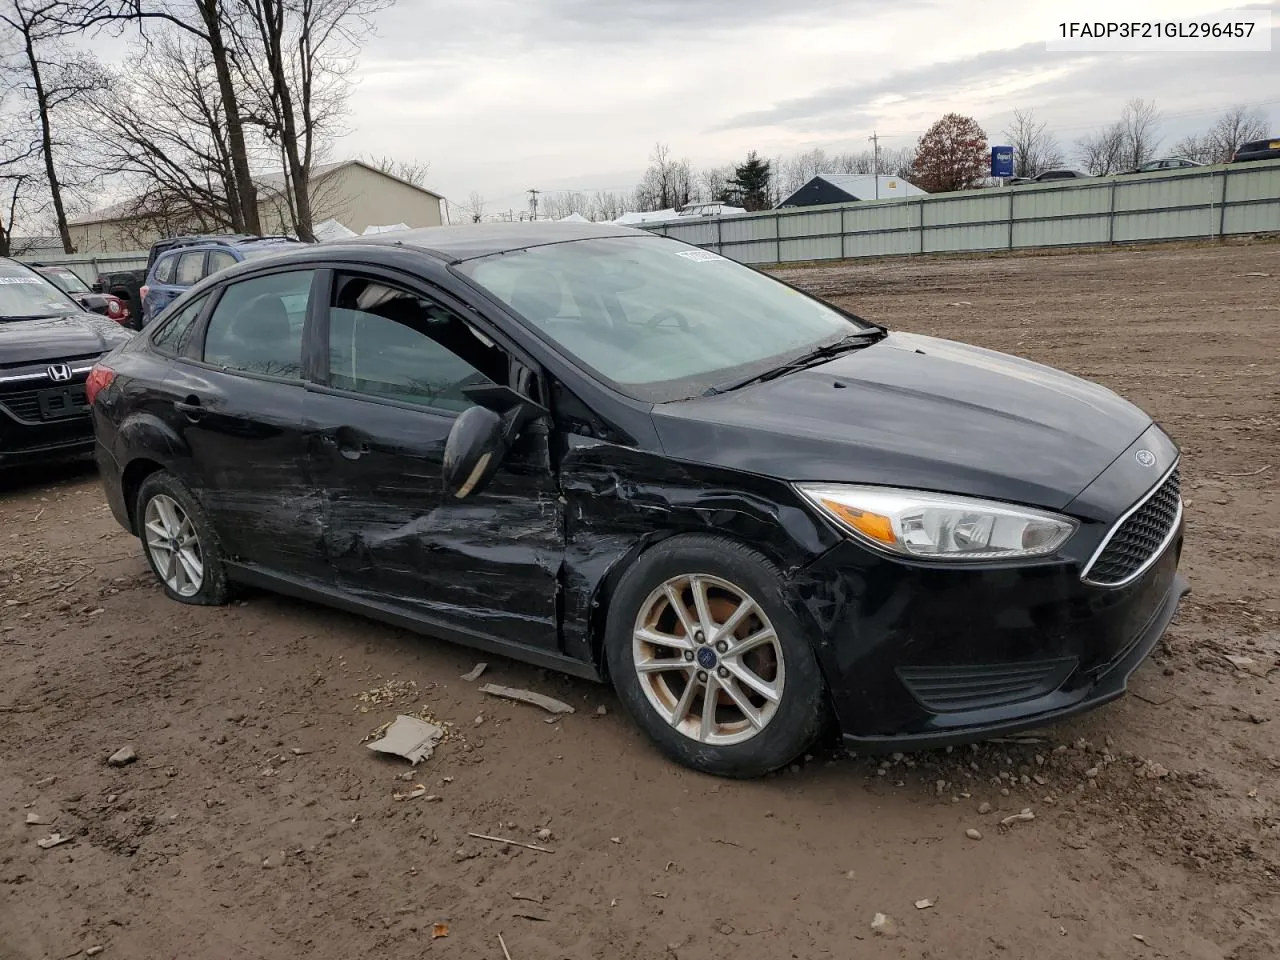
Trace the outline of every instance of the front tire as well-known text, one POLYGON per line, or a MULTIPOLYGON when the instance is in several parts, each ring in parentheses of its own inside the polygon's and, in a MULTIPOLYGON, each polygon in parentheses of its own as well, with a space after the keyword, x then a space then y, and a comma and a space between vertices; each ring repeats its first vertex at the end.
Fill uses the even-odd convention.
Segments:
POLYGON ((801 623, 783 598, 781 571, 763 555, 725 537, 681 536, 662 542, 645 553, 623 577, 610 604, 605 652, 612 681, 627 710, 667 756, 698 771, 736 778, 757 777, 787 764, 814 742, 826 716, 826 698, 820 670, 801 623))
POLYGON ((220 542, 203 508, 187 486, 172 474, 160 470, 146 478, 138 493, 135 515, 140 539, 149 565, 170 598, 182 603, 197 605, 219 605, 225 603, 228 595, 227 580, 220 542))

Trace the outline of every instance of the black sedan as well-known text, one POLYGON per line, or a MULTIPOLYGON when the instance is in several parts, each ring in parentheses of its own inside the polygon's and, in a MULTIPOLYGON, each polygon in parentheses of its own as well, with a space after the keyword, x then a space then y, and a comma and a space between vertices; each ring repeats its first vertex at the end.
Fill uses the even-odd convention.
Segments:
POLYGON ((91 453, 94 442, 84 383, 97 358, 130 337, 132 333, 98 315, 87 313, 58 287, 26 265, 0 257, 0 468, 91 453))
POLYGON ((784 765, 811 744, 832 711, 850 745, 897 748, 955 743, 1043 724, 1117 698, 1170 621, 1187 586, 1177 573, 1183 533, 1177 446, 1146 414, 1106 389, 1036 364, 953 342, 886 331, 726 258, 658 236, 609 225, 515 224, 427 229, 291 252, 235 266, 191 289, 139 337, 102 360, 89 378, 99 463, 114 516, 138 537, 169 597, 190 604, 221 604, 234 582, 259 585, 584 677, 610 680, 634 718, 670 757, 706 772, 749 777, 784 765))

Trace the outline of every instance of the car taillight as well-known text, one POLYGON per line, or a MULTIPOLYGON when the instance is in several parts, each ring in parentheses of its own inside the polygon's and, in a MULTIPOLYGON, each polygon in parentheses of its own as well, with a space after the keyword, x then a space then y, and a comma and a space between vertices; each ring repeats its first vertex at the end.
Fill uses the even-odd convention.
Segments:
POLYGON ((91 368, 85 383, 86 399, 88 404, 92 405, 99 392, 110 386, 114 379, 116 373, 111 369, 101 364, 96 364, 91 368))

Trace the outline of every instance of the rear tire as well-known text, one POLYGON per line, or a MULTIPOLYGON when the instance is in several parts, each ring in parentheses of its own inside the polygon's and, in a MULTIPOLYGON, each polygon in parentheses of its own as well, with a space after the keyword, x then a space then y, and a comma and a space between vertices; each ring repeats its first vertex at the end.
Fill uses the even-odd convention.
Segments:
POLYGON ((827 716, 824 682, 804 627, 783 598, 781 571, 763 555, 725 537, 690 535, 666 540, 644 553, 620 581, 609 608, 605 642, 609 674, 625 708, 668 757, 701 772, 736 778, 755 778, 787 764, 814 742, 827 716))
POLYGON ((228 595, 227 577, 220 542, 202 506, 187 486, 174 475, 164 471, 158 471, 145 478, 137 495, 135 517, 139 537, 149 565, 170 598, 182 603, 197 605, 220 605, 226 602, 228 595))

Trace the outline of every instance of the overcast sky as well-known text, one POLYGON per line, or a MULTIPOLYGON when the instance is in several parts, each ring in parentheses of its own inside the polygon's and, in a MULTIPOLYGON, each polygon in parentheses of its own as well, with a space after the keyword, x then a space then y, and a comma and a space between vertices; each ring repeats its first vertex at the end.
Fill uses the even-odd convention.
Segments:
MULTIPOLYGON (((1269 53, 1047 53, 1044 44, 1061 19, 1162 20, 1251 5, 1175 0, 1125 0, 1081 5, 1035 0, 1004 4, 981 0, 399 0, 377 18, 377 34, 363 49, 347 135, 337 154, 385 154, 431 162, 430 186, 458 203, 478 189, 494 210, 524 204, 524 188, 629 190, 642 172, 656 140, 699 167, 738 160, 753 148, 767 157, 821 147, 831 152, 864 149, 874 129, 887 147, 909 146, 932 121, 951 110, 975 116, 996 143, 1014 107, 1032 108, 1055 129, 1064 146, 1116 117, 1129 96, 1153 97, 1164 114, 1167 140, 1208 126, 1222 107, 1234 103, 1259 104, 1280 133, 1280 34, 1269 53)), ((1280 26, 1280 0, 1256 4, 1280 26)))

